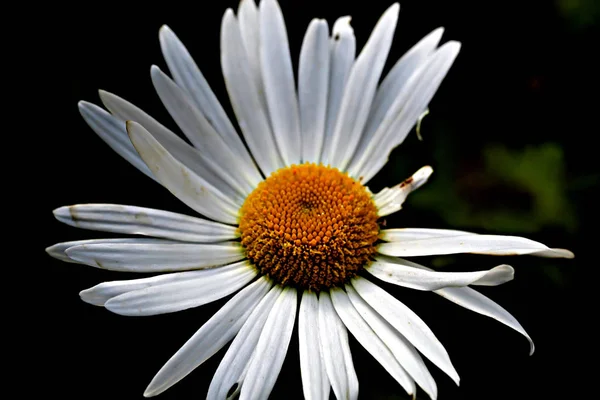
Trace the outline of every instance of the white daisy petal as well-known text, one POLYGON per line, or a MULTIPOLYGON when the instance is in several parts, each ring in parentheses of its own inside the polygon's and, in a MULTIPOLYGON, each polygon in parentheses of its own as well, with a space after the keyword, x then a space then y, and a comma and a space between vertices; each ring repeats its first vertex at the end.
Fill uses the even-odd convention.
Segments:
MULTIPOLYGON (((153 138, 162 146, 180 163, 201 177, 211 185, 216 188, 221 192, 229 194, 233 193, 230 185, 221 178, 219 170, 223 167, 216 165, 201 152, 195 149, 174 133, 161 124, 142 110, 125 100, 111 93, 100 90, 99 93, 101 99, 106 108, 110 110, 112 114, 124 121, 134 121, 144 127, 153 138)), ((234 203, 229 199, 223 199, 228 203, 234 203)), ((158 178, 156 179, 164 185, 164 183, 158 178)))
POLYGON ((240 29, 232 10, 228 9, 224 14, 221 31, 221 62, 226 85, 232 106, 245 139, 258 165, 265 176, 269 176, 274 171, 284 166, 283 162, 279 153, 268 118, 268 114, 261 100, 259 93, 262 89, 253 78, 252 72, 248 70, 249 58, 245 50, 240 29))
POLYGON ((297 293, 295 289, 286 286, 282 291, 269 314, 259 338, 254 354, 247 369, 247 373, 242 384, 240 395, 240 400, 251 399, 267 399, 276 381, 284 361, 292 334, 295 320, 297 304, 297 293))
POLYGON ((461 306, 470 310, 494 319, 522 334, 530 342, 530 355, 532 355, 535 349, 534 343, 531 338, 526 332, 519 322, 507 311, 502 307, 487 297, 471 288, 466 287, 462 288, 446 288, 434 291, 435 293, 461 306))
POLYGON ((342 100, 346 84, 355 59, 356 47, 356 40, 350 22, 352 17, 346 16, 337 19, 333 26, 332 37, 330 40, 330 66, 328 92, 326 124, 325 135, 323 139, 323 149, 319 161, 325 164, 329 163, 328 157, 331 151, 332 145, 332 139, 342 100))
MULTIPOLYGON (((575 256, 570 251, 561 249, 551 249, 540 243, 526 238, 511 236, 468 234, 462 235, 438 236, 412 240, 404 240, 396 242, 383 243, 377 247, 380 254, 399 257, 404 257, 466 253, 494 255, 520 255, 527 254, 536 255, 540 254, 546 257, 556 257, 571 258, 575 256)), ((385 229, 382 236, 387 237, 385 229)))
POLYGON ((433 172, 433 168, 426 166, 421 168, 410 177, 401 183, 391 188, 385 188, 374 196, 373 199, 378 209, 378 213, 379 217, 388 215, 400 210, 404 202, 409 194, 423 185, 428 179, 433 172))
POLYGON ((125 122, 120 120, 96 105, 85 101, 80 101, 78 104, 79 111, 86 122, 102 140, 104 140, 112 149, 142 172, 154 180, 155 178, 152 173, 143 161, 133 146, 127 134, 125 122))
POLYGON ((127 243, 131 244, 136 243, 146 243, 144 244, 153 243, 157 244, 166 243, 170 243, 170 241, 159 239, 137 238, 112 238, 108 239, 97 239, 73 241, 58 243, 47 248, 44 250, 51 256, 65 262, 81 264, 81 262, 72 259, 64 252, 69 248, 82 245, 89 244, 118 243, 127 243))
MULTIPOLYGON (((394 101, 406 86, 410 78, 423 64, 433 52, 441 39, 444 29, 442 28, 437 28, 422 39, 403 55, 395 64, 382 82, 378 90, 372 106, 368 122, 360 142, 362 143, 368 141, 374 132, 381 123, 394 102, 394 101)), ((357 156, 360 151, 360 146, 357 152, 357 156)))
POLYGON ((142 207, 112 204, 81 204, 61 207, 53 211, 55 217, 63 223, 80 228, 109 232, 144 235, 189 242, 209 243, 235 239, 239 236, 234 227, 203 219, 166 211, 142 207))
POLYGON ((390 152, 403 141, 429 103, 455 59, 460 49, 460 43, 451 41, 441 46, 429 59, 419 72, 412 75, 405 88, 397 97, 361 155, 354 160, 349 172, 353 176, 363 177, 363 183, 368 182, 387 162, 390 152))
MULTIPOLYGON (((153 286, 163 285, 175 282, 180 282, 194 280, 198 279, 200 271, 185 271, 160 275, 147 278, 105 282, 99 284, 95 286, 82 291, 79 294, 82 300, 90 304, 100 306, 104 306, 107 301, 122 294, 142 289, 153 286)), ((204 273, 212 270, 203 270, 204 273)))
POLYGON ((369 273, 382 280, 393 284, 418 290, 429 291, 437 290, 446 287, 461 287, 469 285, 494 286, 508 282, 514 278, 514 269, 508 265, 500 265, 493 268, 488 271, 464 272, 440 272, 421 269, 415 266, 415 264, 406 260, 383 256, 376 256, 376 260, 366 269, 369 273))
POLYGON ((178 382, 211 357, 230 341, 238 332, 258 304, 270 289, 271 283, 263 277, 242 290, 231 299, 198 330, 165 364, 154 377, 144 393, 145 397, 155 396, 163 392, 178 382))
POLYGON ((328 90, 330 67, 330 46, 328 25, 326 21, 314 18, 309 25, 303 41, 300 56, 298 77, 299 107, 301 121, 302 143, 302 162, 313 162, 318 163, 322 149, 324 136, 328 96, 328 90))
POLYGON ((329 399, 330 387, 322 356, 319 336, 318 317, 319 304, 317 295, 311 291, 304 291, 301 303, 299 310, 298 325, 299 349, 302 381, 304 398, 308 400, 325 400, 329 399))
POLYGON ((201 72, 185 47, 170 28, 166 25, 161 27, 159 36, 162 52, 171 73, 177 85, 186 90, 194 104, 203 114, 216 131, 227 143, 229 147, 240 159, 245 165, 252 165, 252 169, 240 171, 248 175, 247 178, 253 179, 256 186, 261 180, 260 174, 254 167, 252 159, 223 108, 201 72))
POLYGON ((355 290, 351 285, 346 285, 346 291, 350 300, 357 311, 373 330, 377 336, 381 339, 406 371, 425 392, 434 400, 437 398, 437 386, 434 379, 416 349, 395 329, 369 305, 365 301, 355 290))
POLYGON ((348 340, 347 330, 334 308, 330 295, 326 292, 322 291, 319 296, 319 312, 318 319, 320 343, 327 374, 335 395, 337 399, 341 399, 354 400, 358 398, 359 385, 353 363, 348 340))
POLYGON ((422 228, 397 228, 393 229, 382 230, 380 237, 382 240, 390 242, 403 241, 416 240, 436 237, 459 236, 470 234, 475 234, 466 231, 422 228))
POLYGON ((238 392, 243 379, 244 374, 251 359, 266 321, 272 309, 282 290, 280 286, 273 286, 270 291, 266 294, 248 318, 229 347, 214 375, 209 388, 207 396, 207 400, 219 400, 227 398, 230 390, 236 383, 238 392))
MULTIPOLYGON (((262 73, 260 65, 259 32, 259 13, 258 8, 254 0, 241 0, 239 4, 237 16, 243 44, 246 51, 250 75, 259 89, 263 87, 262 73)), ((266 100, 264 97, 264 92, 261 91, 260 96, 266 111, 266 100)))
POLYGON ((553 248, 549 249, 533 253, 530 253, 530 255, 547 258, 568 258, 566 259, 575 258, 574 253, 567 249, 556 248, 553 248))
POLYGON ((148 287, 119 295, 108 300, 104 305, 108 310, 118 314, 130 316, 141 316, 154 315, 179 311, 209 303, 222 298, 236 291, 250 282, 256 275, 256 270, 246 260, 220 268, 194 271, 198 274, 196 278, 183 281, 173 282, 148 287))
POLYGON ((353 66, 344 93, 342 102, 331 141, 332 143, 327 156, 327 161, 341 170, 345 170, 353 155, 368 117, 379 79, 391 45, 399 13, 399 4, 395 3, 383 14, 353 66))
POLYGON ((196 148, 215 166, 214 171, 236 191, 241 203, 260 180, 260 175, 249 157, 245 158, 241 157, 233 150, 231 146, 213 127, 208 120, 192 102, 187 93, 183 90, 157 67, 152 65, 151 71, 152 82, 163 104, 182 131, 196 148), (222 168, 222 166, 236 166, 233 168, 222 168))
POLYGON ((245 255, 240 244, 236 242, 225 242, 217 244, 197 244, 172 242, 164 243, 159 243, 147 242, 121 243, 90 243, 71 247, 66 250, 67 256, 81 263, 98 268, 116 271, 139 272, 160 272, 199 269, 223 265, 243 259, 245 255))
POLYGON ((341 289, 335 288, 330 291, 331 298, 335 309, 344 324, 357 340, 386 370, 406 391, 409 395, 413 395, 416 390, 414 382, 388 348, 359 314, 350 301, 347 294, 341 289))
MULTIPOLYGON (((520 333, 530 342, 530 355, 533 354, 535 348, 532 340, 517 320, 502 307, 490 299, 471 288, 467 287, 457 288, 451 288, 449 287, 433 291, 437 294, 457 304, 470 310, 492 318, 506 325, 520 333)), ((428 271, 432 271, 432 269, 415 263, 411 263, 406 260, 401 260, 410 263, 413 267, 422 269, 428 271)), ((440 230, 445 233, 453 231, 446 231, 440 230)))
POLYGON ((143 127, 136 122, 128 121, 127 128, 132 142, 146 163, 160 182, 165 187, 184 203, 196 211, 211 218, 225 223, 236 224, 238 219, 238 208, 232 201, 227 199, 219 190, 207 182, 203 177, 198 175, 176 159, 143 127))
POLYGON ((275 138, 283 160, 286 165, 296 164, 300 163, 302 145, 300 134, 300 124, 297 98, 286 29, 281 9, 275 0, 262 0, 259 5, 259 37, 260 65, 262 73, 263 84, 270 116, 271 125, 275 134, 275 138))
POLYGON ((389 294, 383 289, 363 278, 357 278, 352 280, 352 285, 363 299, 389 323, 396 329, 415 347, 432 362, 453 379, 459 385, 459 377, 449 358, 448 354, 443 346, 435 336, 429 327, 415 313, 402 303, 389 294))

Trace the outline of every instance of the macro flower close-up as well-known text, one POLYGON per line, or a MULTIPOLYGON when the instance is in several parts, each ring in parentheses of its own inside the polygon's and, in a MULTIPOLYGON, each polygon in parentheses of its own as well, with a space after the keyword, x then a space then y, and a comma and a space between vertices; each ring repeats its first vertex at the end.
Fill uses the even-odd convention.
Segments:
MULTIPOLYGON (((190 51, 168 25, 160 27, 159 44, 167 69, 150 66, 151 82, 166 111, 179 128, 177 132, 118 94, 100 89, 100 102, 81 100, 77 107, 85 123, 115 152, 190 208, 188 213, 103 202, 68 205, 54 209, 55 219, 73 227, 108 233, 107 237, 60 242, 45 249, 53 258, 106 271, 108 279, 80 292, 81 301, 123 316, 150 316, 188 310, 227 298, 226 302, 173 354, 139 392, 148 398, 162 394, 186 377, 192 381, 198 367, 219 356, 209 387, 198 388, 209 399, 266 399, 288 367, 287 352, 297 354, 304 399, 358 399, 363 385, 377 385, 377 381, 359 379, 350 342, 355 340, 397 383, 397 390, 413 397, 443 398, 431 370, 440 370, 459 386, 461 373, 437 335, 417 313, 386 289, 392 285, 427 296, 437 295, 465 309, 498 322, 497 329, 508 327, 527 341, 532 355, 535 342, 511 313, 479 291, 484 287, 500 286, 515 279, 515 269, 509 265, 514 256, 573 258, 573 252, 519 236, 390 224, 386 218, 403 210, 412 193, 427 183, 437 166, 424 165, 410 176, 384 176, 385 186, 376 191, 368 185, 385 166, 391 154, 417 127, 460 53, 462 44, 445 36, 443 27, 434 29, 396 59, 389 59, 400 14, 400 4, 389 4, 359 48, 352 25, 361 15, 341 16, 336 20, 312 19, 304 32, 299 54, 291 54, 283 12, 276 0, 242 0, 237 8, 224 11, 220 33, 220 63, 228 98, 218 97, 201 70, 207 59, 190 51), (455 272, 430 265, 420 257, 464 254, 490 255, 478 269, 455 272), (121 280, 113 272, 125 272, 121 280)), ((111 386, 110 377, 102 377, 102 385, 111 386)), ((470 348, 460 356, 469 358, 470 348)))

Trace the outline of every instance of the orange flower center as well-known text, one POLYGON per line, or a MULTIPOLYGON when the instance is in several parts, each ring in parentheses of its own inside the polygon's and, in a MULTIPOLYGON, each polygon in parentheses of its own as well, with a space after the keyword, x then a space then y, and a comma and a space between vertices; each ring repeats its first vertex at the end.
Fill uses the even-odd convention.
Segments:
POLYGON ((334 168, 307 163, 283 168, 273 173, 248 196, 240 211, 240 222, 241 242, 249 259, 259 270, 277 283, 316 291, 342 286, 368 264, 376 250, 374 244, 378 238, 377 209, 370 194, 364 186, 347 175, 334 168))

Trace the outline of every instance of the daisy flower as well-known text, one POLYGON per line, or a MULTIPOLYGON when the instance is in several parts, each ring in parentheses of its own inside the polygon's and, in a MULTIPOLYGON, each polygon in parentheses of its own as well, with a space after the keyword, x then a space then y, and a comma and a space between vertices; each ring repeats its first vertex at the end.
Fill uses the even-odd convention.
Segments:
POLYGON ((326 20, 312 19, 302 42, 296 85, 282 11, 275 0, 242 0, 237 11, 226 10, 221 27, 221 66, 240 135, 183 44, 166 25, 160 31, 160 43, 171 77, 153 65, 150 77, 161 100, 191 145, 139 108, 116 95, 101 90, 100 97, 106 109, 84 101, 78 103, 82 117, 105 142, 139 170, 163 186, 200 215, 195 217, 135 206, 107 204, 83 204, 58 208, 53 213, 59 221, 80 228, 140 236, 59 243, 46 250, 55 258, 108 270, 157 274, 151 277, 102 283, 79 293, 84 301, 122 315, 143 316, 170 313, 234 296, 181 347, 153 378, 143 395, 157 396, 178 382, 226 345, 231 343, 214 375, 206 398, 221 399, 239 395, 241 399, 267 399, 281 370, 294 328, 298 333, 302 383, 305 399, 328 399, 332 389, 337 399, 356 399, 360 388, 349 348, 348 331, 375 358, 409 395, 415 395, 417 385, 434 400, 438 389, 423 360, 422 355, 459 384, 458 375, 445 348, 421 318, 377 285, 380 280, 415 290, 433 292, 465 308, 494 319, 526 336, 533 353, 533 342, 513 316, 470 286, 495 286, 513 279, 514 269, 506 264, 474 272, 437 272, 404 258, 461 253, 571 257, 573 253, 519 237, 487 235, 451 230, 407 228, 384 229, 380 218, 400 210, 409 193, 426 182, 433 170, 427 165, 399 184, 373 194, 365 185, 384 166, 392 149, 401 144, 428 105, 458 53, 461 45, 453 40, 439 46, 443 30, 435 29, 400 58, 379 85, 380 77, 392 43, 399 12, 398 3, 386 9, 359 55, 349 17, 340 17, 330 30, 326 20))

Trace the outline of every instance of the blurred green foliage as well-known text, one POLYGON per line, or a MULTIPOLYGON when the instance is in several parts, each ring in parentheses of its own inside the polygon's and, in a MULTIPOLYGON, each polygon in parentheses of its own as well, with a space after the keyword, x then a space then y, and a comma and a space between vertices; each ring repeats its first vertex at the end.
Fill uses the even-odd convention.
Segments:
POLYGON ((556 0, 556 4, 558 11, 569 23, 573 27, 577 29, 587 28, 600 20, 600 1, 596 0, 556 0))
POLYGON ((485 144, 481 155, 483 159, 475 161, 461 160, 456 168, 452 168, 441 155, 443 163, 437 167, 438 175, 413 195, 411 202, 414 206, 433 209, 451 226, 514 234, 536 232, 547 227, 557 227, 572 231, 576 228, 576 219, 568 199, 564 157, 560 145, 549 143, 517 149, 509 149, 504 144, 485 144))

